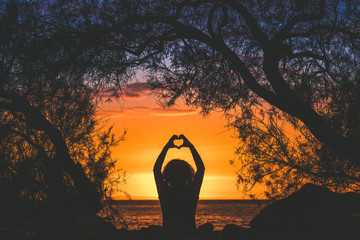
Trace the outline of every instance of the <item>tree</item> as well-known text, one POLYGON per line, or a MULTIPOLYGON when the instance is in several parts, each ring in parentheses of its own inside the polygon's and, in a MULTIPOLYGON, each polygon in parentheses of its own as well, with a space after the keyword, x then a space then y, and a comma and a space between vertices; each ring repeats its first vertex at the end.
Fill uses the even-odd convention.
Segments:
MULTIPOLYGON (((239 141, 237 149, 237 161, 232 160, 231 164, 238 166, 238 186, 252 197, 259 197, 276 198, 283 197, 297 190, 304 184, 309 182, 324 186, 338 192, 350 191, 359 191, 360 173, 359 167, 335 155, 312 135, 306 127, 299 120, 280 112, 273 107, 268 107, 266 114, 254 111, 258 114, 243 116, 234 120, 231 124, 236 130, 239 141), (259 183, 266 186, 264 193, 259 196, 253 195, 251 191, 255 185, 259 183)), ((357 139, 359 135, 358 126, 358 116, 359 88, 341 89, 341 96, 332 103, 329 109, 332 119, 332 125, 343 128, 349 135, 357 139), (351 96, 352 100, 344 103, 344 96, 351 96)))
MULTIPOLYGON (((256 119, 269 123, 266 127, 278 128, 280 118, 289 126, 302 131, 306 136, 301 141, 314 146, 307 157, 313 156, 326 163, 322 170, 330 176, 327 168, 342 166, 345 174, 356 182, 360 151, 358 135, 350 132, 357 127, 358 117, 349 113, 345 119, 339 114, 340 106, 337 97, 352 92, 351 88, 358 85, 359 31, 358 3, 351 1, 322 0, 314 1, 236 1, 188 0, 178 1, 145 0, 141 1, 63 1, 49 5, 45 15, 35 14, 36 24, 44 25, 46 34, 36 35, 52 46, 38 49, 47 56, 52 56, 51 64, 56 70, 54 76, 65 73, 70 82, 93 87, 92 91, 109 87, 115 90, 115 96, 121 89, 120 85, 127 82, 139 66, 149 74, 150 81, 166 105, 171 106, 179 97, 183 97, 189 105, 202 108, 205 114, 220 107, 227 113, 236 113, 236 123, 246 122, 263 131, 256 119), (337 156, 335 162, 326 156, 337 156)), ((350 94, 348 99, 342 98, 346 104, 358 102, 350 94)), ((346 111, 351 111, 357 104, 349 104, 346 111)), ((294 143, 291 148, 295 149, 303 145, 294 143)), ((310 166, 316 166, 309 159, 304 157, 310 166)), ((242 130, 241 124, 237 124, 238 129, 242 130)), ((285 137, 280 143, 284 146, 285 137)), ((304 175, 308 180, 310 175, 304 175)))
POLYGON ((42 217, 59 213, 79 216, 96 214, 100 209, 100 201, 110 200, 113 192, 123 180, 123 172, 115 172, 115 166, 116 160, 111 157, 111 149, 125 138, 116 139, 110 128, 104 131, 99 128, 99 121, 95 117, 95 106, 88 96, 79 96, 66 102, 57 99, 39 103, 44 105, 36 107, 49 121, 62 135, 71 159, 78 166, 82 166, 78 170, 88 179, 90 186, 95 186, 96 196, 89 195, 84 188, 75 181, 79 176, 73 175, 78 173, 66 167, 59 170, 57 159, 57 150, 47 133, 32 127, 31 123, 25 120, 21 113, 2 110, 0 138, 1 146, 0 151, 1 155, 0 162, 2 166, 1 170, 2 212, 2 218, 7 224, 11 222, 42 217), (22 206, 22 211, 18 210, 19 206, 22 206), (83 199, 86 197, 92 197, 92 199, 83 199))
MULTIPOLYGON (((340 173, 346 173, 347 179, 352 178, 351 186, 358 190, 358 172, 360 149, 358 134, 351 133, 358 125, 358 116, 349 114, 345 118, 337 111, 341 109, 337 97, 352 93, 345 101, 346 111, 352 112, 357 103, 356 93, 351 88, 358 86, 359 38, 359 4, 354 1, 334 1, 330 0, 306 1, 210 1, 152 1, 143 1, 103 2, 105 7, 116 9, 100 17, 101 27, 93 28, 94 32, 104 33, 104 39, 121 39, 103 47, 120 47, 141 64, 148 71, 151 82, 166 105, 171 106, 179 97, 183 97, 189 105, 202 108, 205 114, 219 107, 227 112, 236 111, 237 122, 248 121, 255 123, 259 115, 263 115, 267 128, 278 128, 276 120, 281 118, 296 129, 307 132, 302 140, 313 145, 304 159, 305 165, 316 166, 310 162, 310 155, 325 163, 317 175, 325 173, 330 176, 335 172, 330 169, 338 165, 344 169, 340 173), (332 155, 336 156, 336 165, 333 160, 332 155)), ((297 144, 296 139, 288 139, 296 143, 291 148, 301 149, 305 143, 297 144)), ((288 167, 295 172, 298 163, 288 167)), ((288 150, 279 149, 275 150, 283 152, 288 150)), ((241 123, 238 129, 242 132, 241 123)), ((252 148, 252 152, 260 150, 252 148)), ((298 160, 304 157, 300 154, 298 160)), ((253 134, 253 130, 246 133, 253 134)))
POLYGON ((25 2, 9 1, 0 4, 0 22, 1 28, 0 45, 0 139, 1 143, 0 154, 1 173, 0 178, 3 214, 1 224, 10 223, 10 219, 17 220, 50 214, 94 215, 99 211, 103 200, 110 198, 116 183, 123 181, 121 171, 118 179, 114 173, 115 161, 111 156, 111 150, 123 137, 116 139, 110 129, 103 131, 99 131, 99 122, 95 117, 96 102, 93 98, 93 94, 100 91, 95 82, 89 84, 85 80, 98 75, 88 70, 86 63, 100 57, 89 50, 85 52, 80 49, 74 48, 61 36, 61 28, 53 24, 54 19, 59 22, 62 16, 53 5, 42 2, 25 2), (15 211, 24 204, 23 211, 15 211), (80 58, 90 54, 88 58, 80 58))

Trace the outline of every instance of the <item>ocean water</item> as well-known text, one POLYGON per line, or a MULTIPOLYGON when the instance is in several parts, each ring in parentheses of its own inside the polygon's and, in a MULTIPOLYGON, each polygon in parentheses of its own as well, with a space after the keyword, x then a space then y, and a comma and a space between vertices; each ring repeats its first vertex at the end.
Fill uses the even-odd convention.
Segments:
MULTIPOLYGON (((199 226, 208 222, 213 224, 216 230, 222 230, 225 225, 230 224, 236 224, 245 227, 249 227, 250 220, 264 207, 266 206, 267 202, 258 200, 255 201, 251 200, 199 200, 196 215, 196 225, 199 226)), ((122 200, 116 202, 116 207, 120 209, 123 217, 128 225, 128 230, 138 229, 152 225, 162 225, 162 214, 158 200, 122 200)))

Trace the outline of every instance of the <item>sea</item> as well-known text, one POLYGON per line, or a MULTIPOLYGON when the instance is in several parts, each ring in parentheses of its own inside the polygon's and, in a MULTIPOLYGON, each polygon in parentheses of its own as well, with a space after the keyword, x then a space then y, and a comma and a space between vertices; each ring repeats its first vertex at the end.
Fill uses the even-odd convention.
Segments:
MULTIPOLYGON (((236 224, 248 228, 252 218, 259 213, 261 209, 265 207, 268 203, 268 201, 262 200, 199 200, 196 215, 196 225, 199 226, 206 223, 212 223, 215 230, 222 230, 225 225, 230 224, 236 224)), ((153 225, 162 225, 162 215, 160 205, 158 200, 117 200, 114 206, 120 210, 122 218, 126 222, 128 230, 136 230, 153 225)), ((122 228, 124 225, 119 224, 116 228, 122 228)))

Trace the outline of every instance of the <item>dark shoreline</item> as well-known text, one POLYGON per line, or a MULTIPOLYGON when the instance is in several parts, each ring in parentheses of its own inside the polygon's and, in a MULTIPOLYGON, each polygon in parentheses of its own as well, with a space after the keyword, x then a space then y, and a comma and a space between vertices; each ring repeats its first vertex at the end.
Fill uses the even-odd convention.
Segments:
MULTIPOLYGON (((307 184, 298 191, 283 199, 270 204, 251 220, 249 228, 233 224, 227 224, 220 230, 214 230, 214 225, 210 223, 201 224, 196 231, 190 232, 172 231, 164 229, 158 225, 151 225, 147 227, 143 227, 138 230, 118 229, 111 223, 100 217, 72 217, 65 215, 60 215, 50 218, 27 222, 0 228, 0 240, 11 240, 24 239, 28 240, 37 239, 55 240, 59 239, 114 240, 122 239, 133 240, 202 240, 227 240, 246 239, 250 240, 271 239, 282 239, 287 240, 302 239, 358 239, 360 232, 360 210, 359 205, 360 195, 355 193, 347 193, 343 194, 332 192, 328 189, 311 184, 307 184)), ((131 203, 136 200, 127 200, 131 203)))
POLYGON ((338 231, 331 229, 324 231, 280 231, 276 232, 256 231, 252 229, 248 229, 235 225, 226 225, 222 231, 213 231, 209 229, 199 229, 193 232, 180 232, 163 230, 160 226, 152 226, 138 230, 117 229, 110 223, 99 217, 92 217, 90 218, 81 218, 76 220, 62 219, 49 219, 24 223, 5 228, 0 228, 0 239, 3 240, 235 240, 239 239, 256 240, 260 240, 264 239, 269 240, 292 240, 315 239, 319 240, 324 239, 356 239, 355 236, 358 236, 359 232, 343 231, 338 231))

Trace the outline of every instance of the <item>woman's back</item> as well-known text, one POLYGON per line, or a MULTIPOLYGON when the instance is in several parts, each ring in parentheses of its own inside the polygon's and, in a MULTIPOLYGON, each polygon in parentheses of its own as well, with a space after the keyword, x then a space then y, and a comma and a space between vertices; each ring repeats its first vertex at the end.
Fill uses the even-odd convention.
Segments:
POLYGON ((175 190, 169 188, 163 191, 163 194, 159 195, 160 203, 163 215, 163 228, 174 229, 196 230, 195 216, 198 199, 198 195, 194 191, 192 186, 180 191, 175 190))

